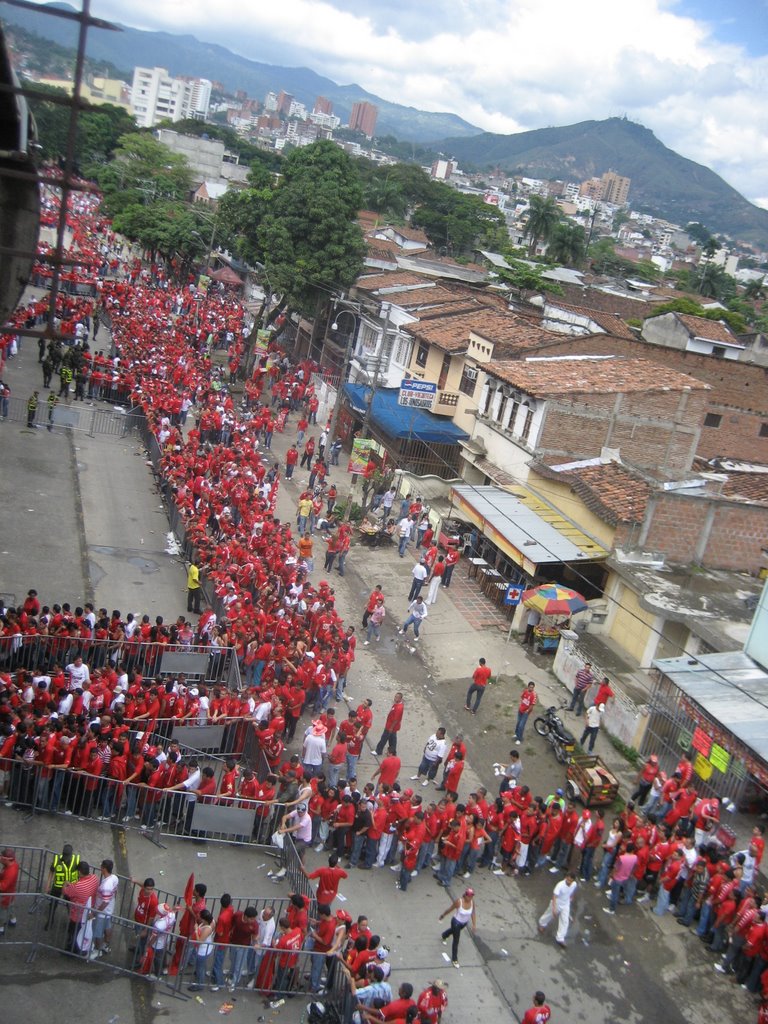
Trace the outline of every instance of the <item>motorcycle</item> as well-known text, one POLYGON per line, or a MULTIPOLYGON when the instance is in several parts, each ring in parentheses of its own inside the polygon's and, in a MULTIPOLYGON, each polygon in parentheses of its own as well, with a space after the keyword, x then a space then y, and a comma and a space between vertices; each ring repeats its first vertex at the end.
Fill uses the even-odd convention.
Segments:
POLYGON ((565 705, 560 708, 553 706, 547 708, 543 717, 537 717, 533 723, 534 729, 538 734, 547 738, 554 750, 558 762, 562 764, 568 764, 574 754, 576 741, 574 736, 564 725, 556 711, 564 709, 565 705))

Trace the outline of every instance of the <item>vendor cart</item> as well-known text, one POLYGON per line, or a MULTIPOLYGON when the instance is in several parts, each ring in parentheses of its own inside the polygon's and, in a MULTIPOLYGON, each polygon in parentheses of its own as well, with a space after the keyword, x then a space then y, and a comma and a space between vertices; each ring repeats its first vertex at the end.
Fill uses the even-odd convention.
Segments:
POLYGON ((572 757, 567 768, 567 792, 570 799, 579 801, 586 807, 611 805, 618 794, 619 785, 618 780, 597 755, 581 754, 572 757))
POLYGON ((560 633, 559 629, 555 627, 549 627, 542 624, 535 626, 533 633, 534 639, 534 647, 539 653, 556 651, 560 640, 560 633))

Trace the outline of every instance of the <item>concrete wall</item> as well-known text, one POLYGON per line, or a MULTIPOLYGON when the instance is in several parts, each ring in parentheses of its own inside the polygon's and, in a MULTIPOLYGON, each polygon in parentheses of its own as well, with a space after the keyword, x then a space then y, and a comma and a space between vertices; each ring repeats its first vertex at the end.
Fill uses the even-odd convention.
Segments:
MULTIPOLYGON (((646 706, 638 706, 625 694, 612 678, 611 685, 616 695, 609 703, 602 720, 601 728, 628 746, 639 750, 643 740, 649 719, 646 706)), ((581 651, 576 634, 569 631, 563 636, 557 650, 554 661, 553 670, 556 676, 572 694, 576 674, 588 661, 592 661, 592 669, 598 682, 605 675, 610 675, 602 670, 592 657, 588 657, 581 651)), ((597 690, 595 684, 587 695, 586 704, 592 703, 591 699, 597 690)), ((581 734, 578 727, 572 729, 578 741, 581 734)))

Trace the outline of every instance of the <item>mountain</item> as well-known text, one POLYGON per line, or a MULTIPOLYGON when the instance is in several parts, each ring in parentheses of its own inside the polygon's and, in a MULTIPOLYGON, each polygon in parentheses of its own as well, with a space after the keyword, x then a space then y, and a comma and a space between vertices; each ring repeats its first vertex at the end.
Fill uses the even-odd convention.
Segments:
POLYGON ((469 138, 449 138, 433 145, 444 153, 458 160, 463 169, 488 169, 497 167, 507 172, 538 178, 578 181, 612 170, 631 179, 629 201, 633 209, 649 212, 682 225, 696 220, 712 231, 768 249, 768 211, 753 205, 709 168, 681 156, 661 143, 650 130, 625 118, 611 118, 603 121, 587 121, 564 127, 551 127, 509 135, 482 133, 469 138))
MULTIPOLYGON (((346 123, 354 101, 369 101, 378 107, 377 135, 393 135, 404 141, 413 142, 450 136, 461 137, 479 132, 479 128, 448 112, 428 112, 386 101, 355 84, 341 85, 306 68, 286 67, 253 61, 233 53, 224 47, 201 42, 192 36, 138 30, 122 25, 120 32, 97 28, 89 28, 86 54, 94 61, 108 61, 119 67, 156 66, 167 68, 172 75, 187 75, 205 78, 222 83, 228 91, 244 90, 250 97, 263 99, 267 92, 284 90, 311 109, 317 96, 322 94, 334 103, 334 112, 346 123)), ((62 3, 41 6, 40 10, 8 7, 3 19, 8 25, 16 25, 63 46, 77 48, 77 23, 43 14, 46 6, 73 11, 72 6, 62 3)))

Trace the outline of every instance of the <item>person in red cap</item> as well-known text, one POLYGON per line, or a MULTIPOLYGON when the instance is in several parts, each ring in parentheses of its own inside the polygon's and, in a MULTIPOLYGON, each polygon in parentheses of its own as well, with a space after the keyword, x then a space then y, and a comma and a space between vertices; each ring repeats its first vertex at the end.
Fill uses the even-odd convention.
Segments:
POLYGON ((452 937, 452 949, 451 958, 453 966, 458 969, 460 965, 458 961, 458 952, 460 936, 463 929, 469 925, 476 930, 476 913, 474 901, 474 890, 468 887, 460 897, 453 901, 449 908, 439 916, 439 921, 451 914, 450 927, 442 933, 441 937, 443 944, 447 944, 448 937, 452 937))

